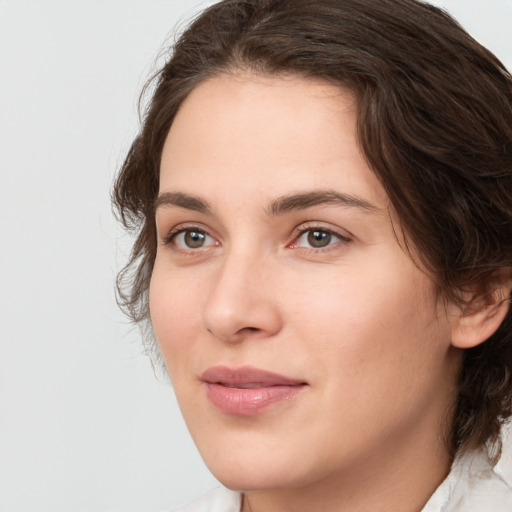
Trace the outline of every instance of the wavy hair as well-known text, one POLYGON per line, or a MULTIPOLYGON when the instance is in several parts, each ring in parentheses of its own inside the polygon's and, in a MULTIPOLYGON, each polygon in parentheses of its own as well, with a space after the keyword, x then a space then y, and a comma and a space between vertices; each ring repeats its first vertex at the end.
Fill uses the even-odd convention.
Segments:
MULTIPOLYGON (((465 32, 447 12, 416 0, 224 0, 203 11, 180 36, 154 80, 154 91, 143 118, 141 129, 124 161, 113 190, 113 202, 122 224, 137 235, 131 257, 118 279, 118 301, 135 323, 149 322, 148 289, 156 251, 155 219, 153 205, 158 192, 160 160, 164 141, 181 103, 197 85, 216 74, 247 70, 268 75, 292 74, 318 78, 351 90, 358 99, 358 141, 366 159, 387 192, 408 244, 412 245, 440 291, 447 299, 461 302, 461 290, 476 290, 490 301, 496 279, 512 268, 512 78, 501 62, 465 32)), ((449 443, 453 451, 498 441, 500 426, 512 413, 512 316, 510 311, 496 333, 482 344, 464 353, 449 443)))

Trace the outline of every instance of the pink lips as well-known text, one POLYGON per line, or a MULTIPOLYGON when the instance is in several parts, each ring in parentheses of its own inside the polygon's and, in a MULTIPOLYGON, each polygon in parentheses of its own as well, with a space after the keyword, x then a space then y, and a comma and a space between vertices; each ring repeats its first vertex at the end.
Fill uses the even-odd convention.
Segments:
POLYGON ((207 396, 211 403, 220 411, 229 414, 248 416, 258 413, 272 404, 280 401, 290 399, 303 390, 306 385, 304 381, 295 380, 284 376, 250 367, 245 367, 234 369, 219 366, 210 368, 203 373, 201 380, 206 384, 207 396))

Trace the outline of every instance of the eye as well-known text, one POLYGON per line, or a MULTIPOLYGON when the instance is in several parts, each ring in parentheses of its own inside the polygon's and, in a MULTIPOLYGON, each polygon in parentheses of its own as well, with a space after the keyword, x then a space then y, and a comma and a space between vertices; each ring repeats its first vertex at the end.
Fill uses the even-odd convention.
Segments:
POLYGON ((336 233, 331 230, 324 228, 308 228, 300 231, 295 241, 292 245, 292 248, 298 248, 321 249, 343 242, 350 242, 348 238, 336 233))
POLYGON ((333 237, 332 233, 322 230, 310 230, 305 233, 299 238, 299 245, 307 241, 308 245, 315 248, 320 248, 328 246, 331 242, 333 237))
POLYGON ((186 228, 170 234, 168 238, 165 240, 165 244, 173 244, 178 248, 183 250, 198 249, 215 245, 217 245, 216 240, 203 230, 195 228, 186 228))

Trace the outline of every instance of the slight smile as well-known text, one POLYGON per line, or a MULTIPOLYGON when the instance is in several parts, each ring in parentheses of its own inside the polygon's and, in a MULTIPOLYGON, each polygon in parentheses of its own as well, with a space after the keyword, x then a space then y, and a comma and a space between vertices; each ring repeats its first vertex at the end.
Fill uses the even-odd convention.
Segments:
POLYGON ((207 369, 200 378, 205 383, 207 396, 214 407, 225 414, 248 416, 257 414, 271 405, 294 397, 307 386, 306 382, 284 376, 263 370, 247 366, 236 369, 220 366, 207 369))

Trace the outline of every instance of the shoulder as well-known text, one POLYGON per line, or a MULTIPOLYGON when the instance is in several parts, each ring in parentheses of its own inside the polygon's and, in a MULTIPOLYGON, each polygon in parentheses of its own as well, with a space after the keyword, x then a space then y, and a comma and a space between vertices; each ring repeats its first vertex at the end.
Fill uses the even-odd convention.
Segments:
POLYGON ((175 512, 240 512, 242 498, 242 494, 223 488, 216 488, 206 494, 197 500, 186 506, 174 511, 175 512))
POLYGON ((455 460, 449 475, 433 495, 422 512, 512 512, 512 458, 510 453, 504 452, 496 465, 492 464, 486 450, 478 450, 463 455, 455 460))

